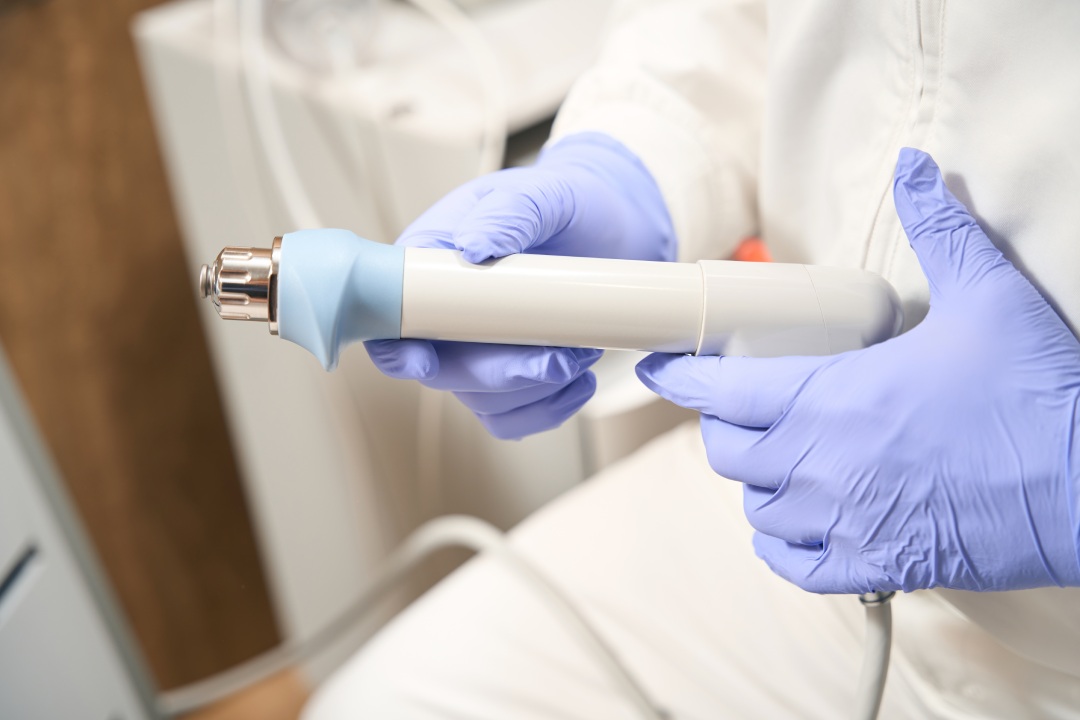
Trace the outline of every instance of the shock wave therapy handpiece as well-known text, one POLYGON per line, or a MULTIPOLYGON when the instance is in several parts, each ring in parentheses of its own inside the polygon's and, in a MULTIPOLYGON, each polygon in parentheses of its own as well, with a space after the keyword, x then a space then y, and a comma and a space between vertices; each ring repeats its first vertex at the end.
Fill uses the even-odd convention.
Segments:
POLYGON ((900 331, 903 316, 893 286, 876 274, 859 269, 790 264, 723 261, 673 263, 521 254, 476 265, 466 262, 458 251, 385 245, 363 239, 348 231, 326 229, 294 232, 275 239, 271 249, 226 247, 211 265, 202 267, 199 290, 213 301, 223 319, 267 321, 270 331, 311 351, 328 370, 335 366, 342 346, 361 340, 410 338, 529 345, 611 348, 707 355, 826 355, 864 347, 890 338, 900 331))

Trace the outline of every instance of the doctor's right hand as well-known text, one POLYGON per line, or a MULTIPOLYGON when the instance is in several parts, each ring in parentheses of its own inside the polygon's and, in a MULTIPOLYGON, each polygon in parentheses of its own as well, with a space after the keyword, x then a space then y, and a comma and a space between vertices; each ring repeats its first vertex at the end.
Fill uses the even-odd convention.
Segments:
MULTIPOLYGON (((477 178, 447 195, 407 228, 397 245, 459 249, 467 261, 476 263, 516 253, 530 253, 649 260, 674 260, 675 234, 657 184, 638 158, 614 139, 596 132, 570 135, 545 150, 533 167, 508 169, 477 178)), ((451 391, 477 416, 491 434, 502 439, 516 439, 559 426, 585 404, 595 391, 595 375, 588 370, 603 354, 598 350, 409 340, 367 341, 365 345, 376 367, 391 377, 417 380, 431 388, 451 391)))

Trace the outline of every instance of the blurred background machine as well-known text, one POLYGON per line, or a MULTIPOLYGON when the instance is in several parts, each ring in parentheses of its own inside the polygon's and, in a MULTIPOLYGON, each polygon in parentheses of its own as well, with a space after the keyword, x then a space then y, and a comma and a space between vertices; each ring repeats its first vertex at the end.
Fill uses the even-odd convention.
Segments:
MULTIPOLYGON (((487 168, 529 162, 547 138, 550 121, 573 80, 594 58, 611 0, 487 0, 462 3, 468 14, 444 12, 446 3, 277 0, 263 4, 255 17, 228 12, 232 3, 186 0, 143 12, 133 27, 179 219, 195 293, 195 268, 223 245, 254 245, 303 225, 347 228, 378 241, 391 242, 411 220, 446 193, 487 168)), ((564 490, 690 415, 661 402, 636 382, 632 354, 610 354, 597 368, 600 389, 582 413, 559 429, 515 443, 493 440, 463 407, 415 384, 389 380, 376 371, 359 348, 345 354, 338 372, 327 374, 299 348, 263 345, 273 341, 262 325, 223 329, 206 308, 203 317, 234 451, 238 462, 283 640, 307 639, 356 598, 385 554, 412 529, 428 518, 451 512, 475 515, 506 529, 564 490)), ((311 669, 316 678, 338 661, 329 655, 311 669)))
POLYGON ((44 720, 55 718, 85 718, 89 720, 150 720, 156 716, 152 686, 145 666, 58 477, 18 393, 4 356, 0 351, 0 710, 7 719, 44 720))

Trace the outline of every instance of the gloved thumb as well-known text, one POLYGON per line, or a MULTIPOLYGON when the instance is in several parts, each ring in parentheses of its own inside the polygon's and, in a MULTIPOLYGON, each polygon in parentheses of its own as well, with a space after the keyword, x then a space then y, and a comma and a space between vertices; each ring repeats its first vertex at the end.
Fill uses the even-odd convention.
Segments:
POLYGON ((641 360, 636 367, 637 376, 651 390, 673 403, 739 426, 754 428, 768 428, 777 422, 811 375, 830 360, 826 357, 787 357, 767 358, 691 356, 655 353, 641 360))
POLYGON ((952 291, 978 283, 1001 268, 1012 267, 1000 251, 994 246, 967 209, 946 187, 938 166, 927 153, 911 148, 903 148, 900 152, 894 180, 894 201, 899 218, 930 285, 931 299, 946 297, 952 291))
POLYGON ((541 176, 518 182, 511 186, 494 189, 483 197, 461 222, 453 237, 454 246, 463 251, 464 259, 473 263, 526 251, 544 242, 567 227, 573 217, 574 202, 569 185, 559 178, 541 176))

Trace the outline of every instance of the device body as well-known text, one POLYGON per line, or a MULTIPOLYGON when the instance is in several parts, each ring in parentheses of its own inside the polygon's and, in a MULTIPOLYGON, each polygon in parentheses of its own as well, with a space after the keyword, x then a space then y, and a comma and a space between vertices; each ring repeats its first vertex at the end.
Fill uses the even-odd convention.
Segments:
POLYGON ((225 318, 267 320, 272 331, 310 350, 328 369, 335 365, 342 347, 358 340, 410 338, 512 344, 611 348, 709 355, 731 354, 757 356, 823 355, 861 348, 895 336, 902 324, 900 304, 893 288, 881 276, 858 269, 787 264, 720 261, 673 263, 522 254, 473 265, 454 250, 389 246, 368 241, 342 230, 315 230, 286 234, 269 250, 227 247, 212 266, 203 269, 202 288, 225 318))

